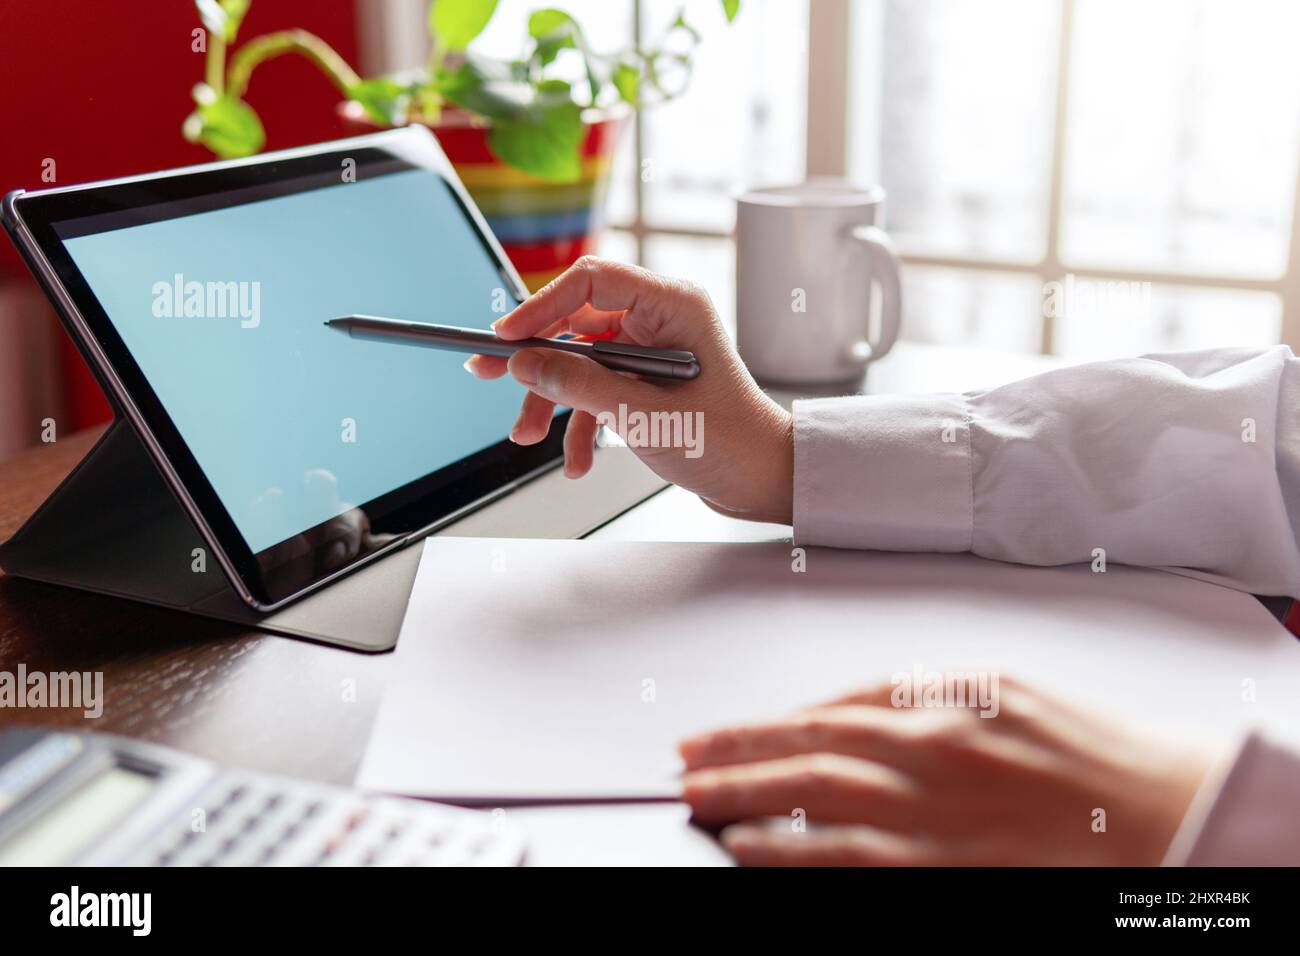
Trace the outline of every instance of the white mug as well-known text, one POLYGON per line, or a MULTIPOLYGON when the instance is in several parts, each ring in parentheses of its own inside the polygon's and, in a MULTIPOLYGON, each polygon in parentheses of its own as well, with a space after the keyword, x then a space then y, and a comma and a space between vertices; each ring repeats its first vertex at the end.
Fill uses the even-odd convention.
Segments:
POLYGON ((861 377, 868 364, 888 353, 899 333, 901 305, 899 263, 883 227, 884 190, 879 187, 859 188, 839 179, 812 179, 803 184, 751 190, 738 198, 736 234, 737 348, 758 381, 785 385, 846 382, 861 377), (881 321, 877 337, 870 339, 869 328, 874 291, 879 288, 881 321))

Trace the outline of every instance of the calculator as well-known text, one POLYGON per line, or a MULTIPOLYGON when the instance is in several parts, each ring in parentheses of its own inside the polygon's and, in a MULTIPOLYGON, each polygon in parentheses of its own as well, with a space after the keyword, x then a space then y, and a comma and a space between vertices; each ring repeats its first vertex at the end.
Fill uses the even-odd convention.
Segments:
POLYGON ((504 810, 478 811, 361 792, 265 774, 224 769, 202 759, 172 749, 110 735, 19 728, 0 734, 0 866, 84 865, 89 866, 514 866, 523 863, 526 844, 504 810))

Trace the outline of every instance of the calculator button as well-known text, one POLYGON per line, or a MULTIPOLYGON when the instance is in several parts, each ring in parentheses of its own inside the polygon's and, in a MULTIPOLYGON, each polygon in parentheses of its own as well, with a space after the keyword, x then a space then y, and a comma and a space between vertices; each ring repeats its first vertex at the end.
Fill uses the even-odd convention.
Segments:
POLYGON ((141 862, 174 866, 513 866, 522 863, 523 844, 514 828, 484 813, 397 798, 366 796, 343 790, 252 774, 224 774, 190 806, 206 808, 207 832, 191 830, 191 810, 185 810, 136 856, 141 862))

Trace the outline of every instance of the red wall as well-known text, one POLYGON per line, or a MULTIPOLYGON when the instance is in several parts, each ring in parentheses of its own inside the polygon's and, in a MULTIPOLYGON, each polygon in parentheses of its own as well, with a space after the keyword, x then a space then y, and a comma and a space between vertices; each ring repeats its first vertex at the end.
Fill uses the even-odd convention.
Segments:
MULTIPOLYGON (((99 0, 3 0, 0 9, 0 191, 41 188, 42 161, 55 160, 59 185, 163 169, 212 159, 208 151, 183 141, 179 128, 192 107, 189 90, 203 76, 203 54, 191 51, 191 31, 200 24, 192 4, 181 0, 133 0, 128 4, 99 0)), ((271 149, 347 135, 332 111, 339 97, 331 84, 310 63, 299 57, 283 57, 258 67, 246 96, 263 119, 271 149)), ((255 0, 240 33, 242 39, 285 27, 302 27, 322 37, 356 67, 357 63, 355 0, 255 0)), ((65 342, 69 404, 74 430, 107 418, 109 409, 69 342, 65 342)), ((31 281, 6 238, 0 241, 0 281, 31 281)))

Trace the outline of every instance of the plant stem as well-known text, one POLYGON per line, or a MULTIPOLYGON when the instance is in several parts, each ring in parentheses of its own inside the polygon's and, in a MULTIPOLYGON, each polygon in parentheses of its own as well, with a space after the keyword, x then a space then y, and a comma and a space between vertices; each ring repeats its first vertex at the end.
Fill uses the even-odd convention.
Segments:
POLYGON ((346 95, 349 88, 360 82, 360 77, 340 55, 322 39, 304 30, 292 29, 265 34, 247 42, 231 57, 228 92, 232 98, 242 98, 250 81, 252 72, 260 63, 287 53, 297 53, 309 59, 346 95))
POLYGON ((226 44, 224 36, 216 32, 208 31, 205 65, 205 83, 219 96, 223 91, 226 54, 226 44))

